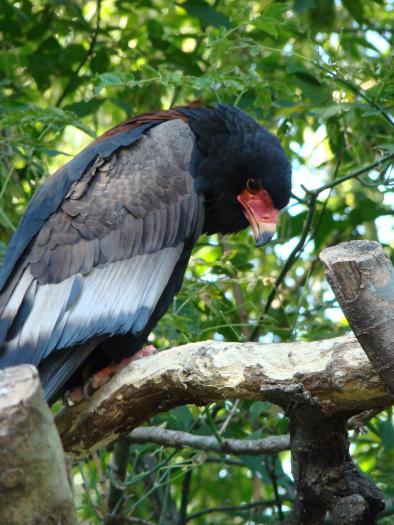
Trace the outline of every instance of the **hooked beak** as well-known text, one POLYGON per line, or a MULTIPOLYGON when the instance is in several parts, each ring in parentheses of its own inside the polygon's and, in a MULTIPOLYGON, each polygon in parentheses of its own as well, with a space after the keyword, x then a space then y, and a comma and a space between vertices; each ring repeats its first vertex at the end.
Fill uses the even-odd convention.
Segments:
POLYGON ((256 242, 256 246, 262 246, 268 243, 272 238, 276 230, 279 214, 279 210, 275 209, 271 198, 266 189, 262 189, 257 193, 251 193, 246 189, 236 197, 243 209, 243 213, 249 222, 252 228, 256 242))

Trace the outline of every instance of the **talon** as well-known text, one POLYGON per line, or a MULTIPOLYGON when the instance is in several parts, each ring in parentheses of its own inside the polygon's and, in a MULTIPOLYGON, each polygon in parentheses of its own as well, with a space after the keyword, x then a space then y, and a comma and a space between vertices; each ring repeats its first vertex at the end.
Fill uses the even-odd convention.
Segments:
POLYGON ((116 364, 111 364, 101 370, 100 370, 93 375, 90 380, 90 385, 92 390, 97 390, 106 383, 107 383, 110 378, 115 374, 116 370, 116 364))
POLYGON ((92 392, 91 391, 91 381, 90 379, 84 383, 82 387, 83 395, 85 400, 87 400, 89 399, 92 392))
POLYGON ((153 355, 159 351, 152 345, 148 345, 144 347, 130 358, 129 357, 130 361, 137 360, 148 356, 153 355))
POLYGON ((69 390, 68 390, 64 393, 63 400, 65 405, 68 406, 72 406, 80 403, 86 399, 87 399, 85 395, 84 387, 80 386, 73 389, 69 390))

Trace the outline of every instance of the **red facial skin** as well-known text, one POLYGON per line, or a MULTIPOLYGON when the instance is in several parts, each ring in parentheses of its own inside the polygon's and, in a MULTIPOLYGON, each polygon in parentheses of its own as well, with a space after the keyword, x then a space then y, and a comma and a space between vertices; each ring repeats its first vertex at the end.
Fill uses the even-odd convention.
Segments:
POLYGON ((275 232, 280 210, 275 209, 271 198, 267 190, 263 189, 257 192, 251 192, 246 189, 236 197, 241 205, 245 216, 251 225, 256 241, 257 245, 262 245, 270 240, 275 232))

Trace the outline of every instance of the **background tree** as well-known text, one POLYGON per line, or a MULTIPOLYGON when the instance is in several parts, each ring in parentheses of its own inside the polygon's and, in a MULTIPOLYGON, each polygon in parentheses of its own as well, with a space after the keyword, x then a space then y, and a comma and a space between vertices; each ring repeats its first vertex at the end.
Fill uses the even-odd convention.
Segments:
MULTIPOLYGON (((394 28, 394 2, 390 0, 297 0, 289 4, 279 1, 191 0, 175 3, 167 0, 15 1, 0 0, 0 248, 2 252, 26 205, 40 181, 101 132, 132 114, 198 99, 204 103, 229 102, 247 111, 279 136, 292 160, 294 172, 294 198, 282 218, 276 241, 263 250, 254 248, 253 238, 246 232, 230 237, 201 239, 195 250, 181 293, 150 339, 159 348, 210 338, 233 341, 258 340, 264 342, 312 340, 346 333, 349 329, 325 280, 317 254, 324 247, 346 240, 366 238, 379 240, 393 257, 394 251, 394 197, 390 166, 394 154, 393 125, 394 66, 391 48, 394 28)), ((196 524, 281 523, 292 506, 293 488, 288 451, 264 457, 226 454, 120 441, 112 452, 106 449, 73 469, 80 519, 86 523, 196 524)), ((287 420, 276 406, 263 402, 233 401, 202 408, 183 407, 153 418, 151 425, 218 437, 262 437, 287 433, 287 420)), ((389 409, 368 422, 366 432, 354 440, 352 452, 360 468, 378 483, 388 502, 387 516, 394 512, 390 502, 394 495, 394 430, 392 413, 389 409)), ((392 517, 382 517, 381 523, 391 523, 392 517)))

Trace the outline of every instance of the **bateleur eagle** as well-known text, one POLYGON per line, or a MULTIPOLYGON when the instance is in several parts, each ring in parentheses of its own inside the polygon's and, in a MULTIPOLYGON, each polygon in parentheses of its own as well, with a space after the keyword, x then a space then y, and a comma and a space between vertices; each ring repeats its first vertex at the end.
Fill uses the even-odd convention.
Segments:
POLYGON ((106 132, 47 180, 35 194, 10 242, 0 274, 0 368, 29 362, 38 367, 47 399, 52 401, 88 364, 107 360, 116 362, 139 351, 180 288, 192 249, 201 233, 233 233, 251 225, 258 245, 264 245, 273 235, 279 212, 289 201, 291 189, 291 167, 278 139, 250 117, 234 107, 220 104, 216 107, 183 107, 143 114, 125 122, 106 132))

